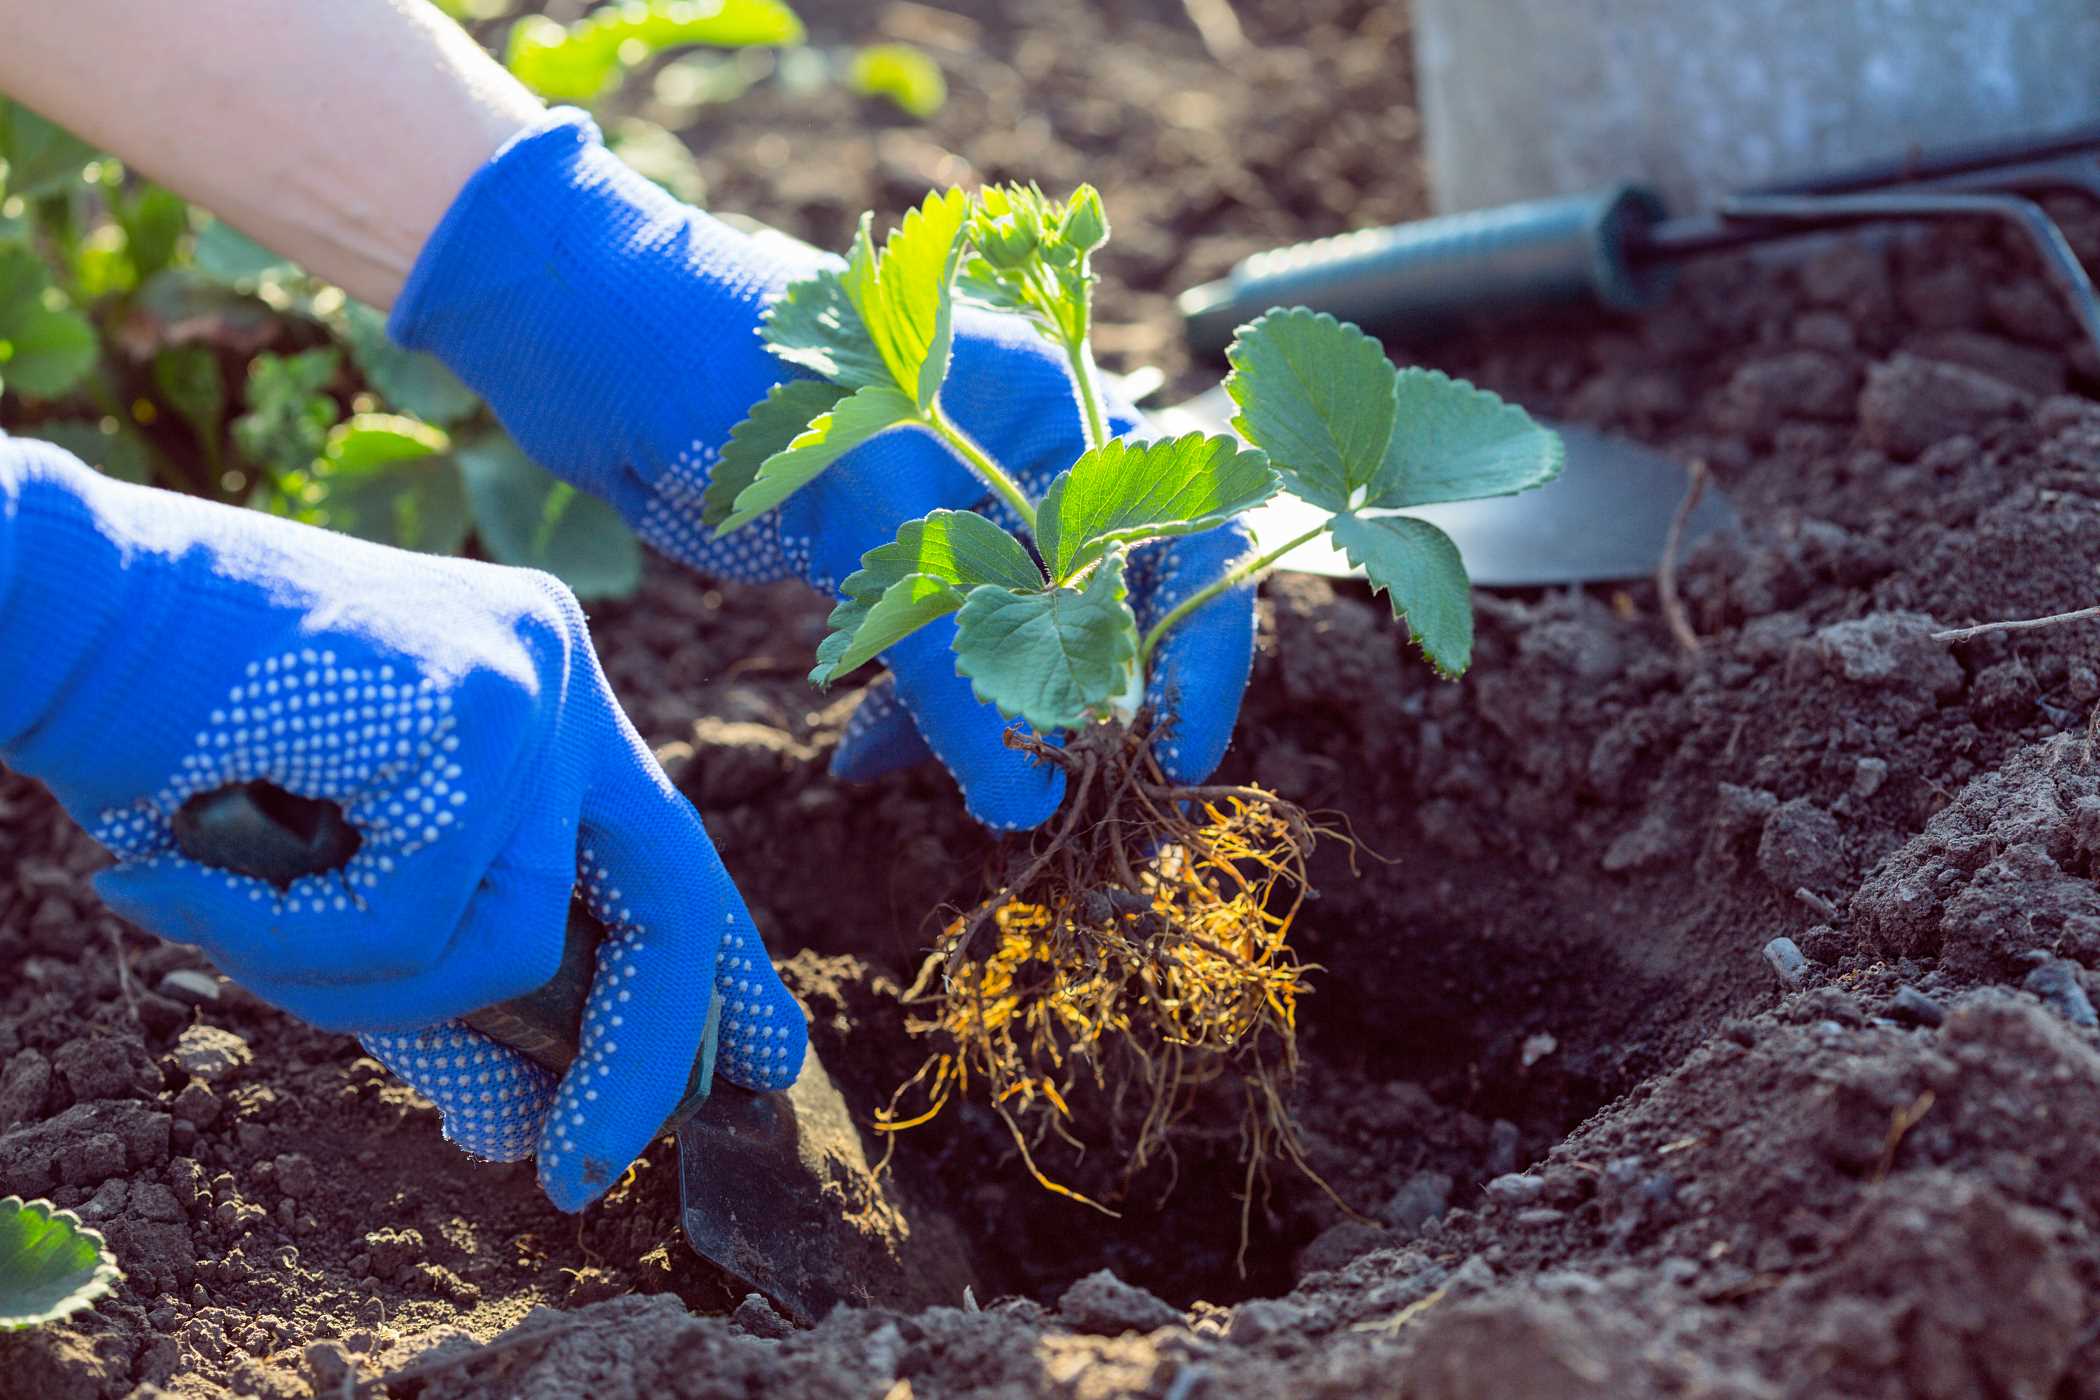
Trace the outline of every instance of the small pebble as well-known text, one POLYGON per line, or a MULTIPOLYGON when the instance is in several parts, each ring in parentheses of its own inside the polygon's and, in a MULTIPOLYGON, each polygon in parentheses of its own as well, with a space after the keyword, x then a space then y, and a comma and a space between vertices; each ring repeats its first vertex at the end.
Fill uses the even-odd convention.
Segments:
POLYGON ((1895 1017, 1921 1026, 1938 1027, 1945 1021, 1945 1010, 1937 1001, 1907 984, 1899 989, 1892 1001, 1891 1012, 1895 1017))
POLYGON ((1556 1224, 1566 1217, 1565 1211, 1550 1207, 1539 1207, 1518 1212, 1513 1218, 1513 1223, 1521 1228, 1537 1228, 1556 1224))
POLYGON ((1251 1300, 1241 1304, 1235 1309, 1226 1334, 1228 1341, 1240 1345, 1253 1345, 1274 1337, 1302 1331, 1307 1322, 1305 1310, 1294 1303, 1281 1300, 1251 1300))
POLYGON ((778 1340, 792 1335, 795 1330, 793 1323, 782 1315, 760 1294, 754 1292, 747 1295, 734 1312, 732 1321, 750 1335, 764 1339, 778 1340))
POLYGON ((1763 948, 1763 957, 1779 981, 1786 987, 1798 987, 1804 980, 1807 965, 1805 956, 1792 938, 1785 936, 1772 938, 1763 948))
POLYGON ((2100 1020, 2079 979, 2074 965, 2062 959, 2040 954, 2036 965, 2024 980, 2023 987, 2038 997, 2072 1024, 2081 1027, 2100 1027, 2100 1020))
POLYGON ((1531 1205, 1541 1198, 1545 1184, 1542 1179, 1519 1174, 1505 1174, 1489 1181, 1483 1190, 1490 1199, 1506 1207, 1519 1208, 1531 1205))
POLYGON ((210 973, 193 969, 178 969, 169 972, 160 979, 157 989, 161 995, 194 1006, 210 1005, 220 1001, 220 989, 218 979, 210 973))

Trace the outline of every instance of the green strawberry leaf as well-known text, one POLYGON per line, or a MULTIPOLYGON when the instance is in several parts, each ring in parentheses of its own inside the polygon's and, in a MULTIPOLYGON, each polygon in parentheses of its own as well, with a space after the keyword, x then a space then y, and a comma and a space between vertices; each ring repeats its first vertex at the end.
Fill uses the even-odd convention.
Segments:
POLYGON ((121 1273, 101 1234, 82 1225, 76 1213, 57 1209, 48 1201, 9 1196, 0 1200, 0 1332, 24 1329, 60 1320, 89 1306, 111 1292, 121 1273))
POLYGON ((248 462, 266 471, 291 472, 308 469, 325 447, 328 433, 341 417, 336 400, 324 390, 339 370, 340 354, 334 347, 324 347, 287 356, 264 352, 250 361, 244 395, 249 411, 233 422, 235 444, 248 462))
POLYGON ((778 0, 718 0, 697 4, 687 0, 627 0, 602 6, 567 26, 540 15, 527 15, 510 29, 504 63, 523 83, 548 100, 589 104, 609 94, 623 82, 630 67, 663 50, 691 45, 732 46, 798 44, 805 30, 792 10, 778 0))
POLYGON ((1475 386, 1432 370, 1409 368, 1398 374, 1398 418, 1366 504, 1394 508, 1512 494, 1545 485, 1562 471, 1565 450, 1559 435, 1535 422, 1525 410, 1475 386))
POLYGON ((228 396, 222 368, 215 352, 205 345, 173 346, 156 354, 152 366, 152 377, 161 396, 188 424, 209 458, 216 462, 221 446, 228 396))
POLYGON ((1448 679, 1464 673, 1470 662, 1473 628, 1469 581, 1457 546, 1443 531, 1426 521, 1407 517, 1366 518, 1344 514, 1331 520, 1328 531, 1353 565, 1363 570, 1374 590, 1386 592, 1396 618, 1404 616, 1411 635, 1440 674, 1448 679))
POLYGON ((1232 437, 1191 433, 1177 439, 1137 442, 1117 438, 1089 451, 1052 482, 1039 507, 1036 530, 1037 545, 1054 580, 1061 584, 1104 555, 1114 543, 1197 532, 1213 527, 1271 497, 1280 485, 1262 453, 1244 450, 1232 437))
MULTIPOLYGON (((860 568, 843 581, 843 597, 828 620, 832 630, 818 650, 819 663, 810 678, 821 687, 844 675, 906 634, 895 635, 868 650, 858 640, 873 611, 908 577, 930 578, 954 588, 957 607, 968 589, 989 584, 1019 591, 1040 590, 1045 582, 1025 546, 1008 532, 976 513, 942 509, 902 525, 895 540, 864 553, 860 568), (857 658, 845 665, 849 653, 857 658)), ((891 608, 897 616, 905 601, 901 597, 891 608)), ((933 611, 911 629, 941 614, 933 611)))
POLYGON ((919 207, 908 212, 877 253, 871 237, 872 220, 864 216, 843 281, 845 289, 896 384, 923 412, 931 407, 947 371, 952 330, 953 290, 956 268, 964 247, 961 233, 971 202, 959 188, 928 195, 919 207))
POLYGON ((433 355, 401 348, 386 333, 386 315, 365 303, 352 300, 344 304, 339 327, 358 369, 391 409, 443 427, 452 427, 475 414, 482 400, 433 355))
POLYGON ((70 189, 81 181, 84 167, 101 153, 96 148, 20 104, 0 100, 0 159, 7 163, 4 194, 32 201, 70 189))
POLYGON ((1331 511, 1349 510, 1362 502, 1351 498, 1378 477, 1397 418, 1396 373, 1378 342, 1351 325, 1300 307, 1271 311, 1238 332, 1227 352, 1232 369, 1224 388, 1241 410, 1232 423, 1248 441, 1265 451, 1291 493, 1331 511))
POLYGON ((114 426, 106 433, 99 422, 90 420, 41 421, 21 435, 54 443, 106 475, 138 484, 151 484, 156 474, 154 453, 137 430, 122 430, 114 426))
POLYGON ((450 440, 442 430, 404 416, 359 413, 333 429, 312 474, 315 491, 307 496, 311 522, 351 535, 422 552, 456 554, 466 538, 468 523, 466 500, 460 472, 450 453, 450 440))
POLYGON ((71 390, 94 367, 100 350, 93 324, 67 306, 42 262, 25 246, 0 247, 0 385, 35 398, 55 398, 71 390))
POLYGON ((93 325, 86 318, 64 307, 36 306, 10 326, 0 327, 0 384, 34 398, 58 398, 77 386, 93 368, 99 357, 99 344, 93 325))
POLYGON ((784 296, 765 312, 762 329, 769 349, 781 359, 817 374, 836 385, 849 389, 891 385, 891 373, 847 293, 842 270, 826 269, 790 285, 784 296))
POLYGON ((237 291, 252 292, 265 283, 281 283, 301 275, 296 265, 249 238, 230 224, 215 218, 207 222, 196 237, 192 257, 195 268, 209 280, 237 291))
MULTIPOLYGON (((818 650, 819 665, 810 673, 812 682, 822 687, 858 668, 920 628, 962 607, 966 596, 949 581, 929 574, 911 573, 890 584, 872 604, 851 599, 851 628, 832 632, 818 650)), ((833 613, 850 610, 846 603, 833 613)))
POLYGON ((713 470, 702 501, 702 520, 708 527, 719 527, 733 515, 735 498, 755 481, 765 460, 783 451, 809 428, 813 420, 830 412, 847 391, 836 385, 819 380, 794 380, 777 384, 734 429, 713 470))
POLYGON ((848 577, 844 590, 850 595, 884 587, 909 573, 926 573, 966 589, 988 583, 1019 590, 1042 589, 1045 580, 1024 545, 1009 532, 974 512, 939 509, 918 520, 904 522, 894 540, 864 553, 861 570, 848 577))
POLYGON ((919 419, 913 403, 895 389, 876 386, 861 389, 837 402, 834 408, 813 420, 787 447, 764 460, 755 478, 735 498, 734 511, 716 530, 720 538, 783 502, 798 489, 812 481, 841 456, 886 429, 919 419))
POLYGON ((955 650, 957 671, 971 679, 976 695, 1010 716, 1019 716, 1040 731, 1079 727, 1107 705, 1122 690, 1137 653, 1136 621, 1126 600, 1123 558, 1111 555, 1089 578, 1084 588, 1020 592, 990 584, 971 589, 959 613, 955 650))
POLYGON ((847 84, 852 91, 863 96, 887 98, 906 114, 923 121, 937 114, 947 101, 947 86, 939 64, 924 51, 910 44, 890 42, 868 45, 855 51, 848 71, 847 84))
POLYGON ((600 497, 579 492, 530 460, 505 432, 490 429, 458 447, 456 454, 465 487, 475 532, 486 555, 500 563, 543 570, 561 578, 580 598, 627 597, 639 586, 643 562, 638 541, 614 508, 600 497))
POLYGON ((144 280, 174 261, 180 237, 188 231, 190 219, 189 205, 182 198, 159 186, 147 184, 131 200, 114 202, 112 210, 124 233, 126 250, 136 279, 144 280))

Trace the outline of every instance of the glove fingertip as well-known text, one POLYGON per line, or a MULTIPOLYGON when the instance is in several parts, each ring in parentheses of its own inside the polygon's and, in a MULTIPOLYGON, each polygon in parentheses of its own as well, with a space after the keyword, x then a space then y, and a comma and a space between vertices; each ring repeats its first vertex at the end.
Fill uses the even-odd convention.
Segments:
POLYGON ((869 781, 918 764, 934 756, 907 707, 898 699, 893 678, 886 672, 868 685, 849 718, 828 769, 833 777, 850 782, 869 781))
POLYGON ((367 1052, 439 1108, 444 1136, 471 1156, 494 1162, 517 1161, 531 1154, 554 1094, 555 1076, 517 1051, 454 1021, 405 1032, 364 1032, 358 1037, 367 1052))
POLYGON ((1014 832, 1038 827, 1058 809, 1065 795, 1064 770, 1006 745, 1006 731, 1021 722, 1005 720, 996 707, 977 698, 968 679, 958 674, 952 652, 953 620, 945 619, 903 640, 886 655, 899 699, 908 707, 925 742, 960 785, 968 813, 981 824, 999 831, 1014 832))

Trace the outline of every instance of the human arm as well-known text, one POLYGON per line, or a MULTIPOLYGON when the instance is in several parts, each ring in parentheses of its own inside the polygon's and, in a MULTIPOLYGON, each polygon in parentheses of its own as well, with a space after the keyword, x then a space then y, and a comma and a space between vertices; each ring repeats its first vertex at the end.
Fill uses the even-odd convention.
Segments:
POLYGON ((95 881, 105 903, 156 933, 200 945, 221 969, 273 1004, 329 1030, 351 1031, 446 1110, 446 1134, 483 1157, 538 1156, 541 1183, 558 1205, 574 1210, 599 1194, 647 1143, 684 1090, 714 988, 723 997, 720 1072, 754 1089, 782 1088, 799 1070, 806 1032, 692 807, 668 782, 611 696, 573 596, 545 574, 397 551, 266 516, 108 480, 47 444, 0 437, 0 711, 0 761, 39 779, 118 860, 95 881), (361 841, 342 868, 277 886, 192 863, 174 841, 173 815, 192 797, 255 780, 338 805, 361 841), (460 1016, 539 986, 559 963, 571 891, 580 888, 608 930, 583 1034, 586 1053, 561 1081, 457 1023, 460 1016))
POLYGON ((462 185, 509 138, 541 116, 543 104, 427 0, 336 0, 315 4, 262 0, 200 0, 144 5, 111 0, 0 0, 0 93, 20 100, 226 219, 277 252, 383 310, 391 306, 415 259, 462 185))

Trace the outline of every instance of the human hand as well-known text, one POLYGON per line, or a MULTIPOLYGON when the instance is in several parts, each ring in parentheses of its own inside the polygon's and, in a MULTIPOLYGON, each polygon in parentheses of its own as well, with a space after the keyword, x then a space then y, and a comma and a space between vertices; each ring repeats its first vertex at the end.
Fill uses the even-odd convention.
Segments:
MULTIPOLYGON (((562 113, 513 142, 470 182, 429 242, 392 316, 391 331, 404 346, 435 351, 489 402, 526 451, 563 477, 612 501, 653 547, 696 568, 736 581, 799 577, 828 594, 903 522, 942 506, 1001 512, 957 457, 921 432, 886 433, 849 454, 768 518, 720 542, 701 524, 701 495, 731 430, 788 370, 762 344, 761 314, 788 284, 822 265, 822 256, 785 238, 745 236, 663 194, 602 149, 586 121, 562 113)), ((1063 799, 1064 774, 1006 746, 1007 721, 954 670, 949 618, 923 629, 885 654, 890 676, 862 700, 833 763, 839 776, 864 778, 934 754, 957 779, 973 816, 999 830, 1039 825, 1063 799)), ((1018 318, 965 308, 956 315, 953 365, 941 394, 946 412, 1035 493, 1079 455, 1086 441, 1073 383, 1061 357, 1018 318)), ((1253 655, 1252 585, 1221 595, 1175 627, 1156 652, 1148 699, 1169 729, 1158 752, 1171 778, 1195 782, 1215 767, 1229 739, 1253 655)), ((1144 626, 1216 576, 1247 547, 1243 533, 1230 528, 1133 550, 1129 578, 1132 604, 1144 626)), ((1118 434, 1137 425, 1128 411, 1111 417, 1118 434)))
POLYGON ((262 515, 108 480, 44 443, 0 443, 0 702, 0 759, 38 778, 118 860, 95 884, 110 907, 164 937, 200 945, 221 969, 263 998, 325 1029, 362 1033, 368 1048, 441 1106, 448 1137, 484 1158, 538 1157, 540 1183, 558 1206, 576 1210, 601 1193, 651 1140, 684 1091, 709 1012, 708 986, 722 996, 719 1072, 755 1090, 781 1089, 799 1072, 807 1034, 693 808, 670 784, 611 695, 572 594, 548 575, 399 551, 262 515), (276 884, 198 864, 178 849, 173 820, 192 797, 255 781, 338 806, 360 840, 341 868, 276 884), (559 1079, 457 1022, 458 1017, 540 986, 557 968, 572 891, 580 890, 606 928, 576 1063, 559 1079))

